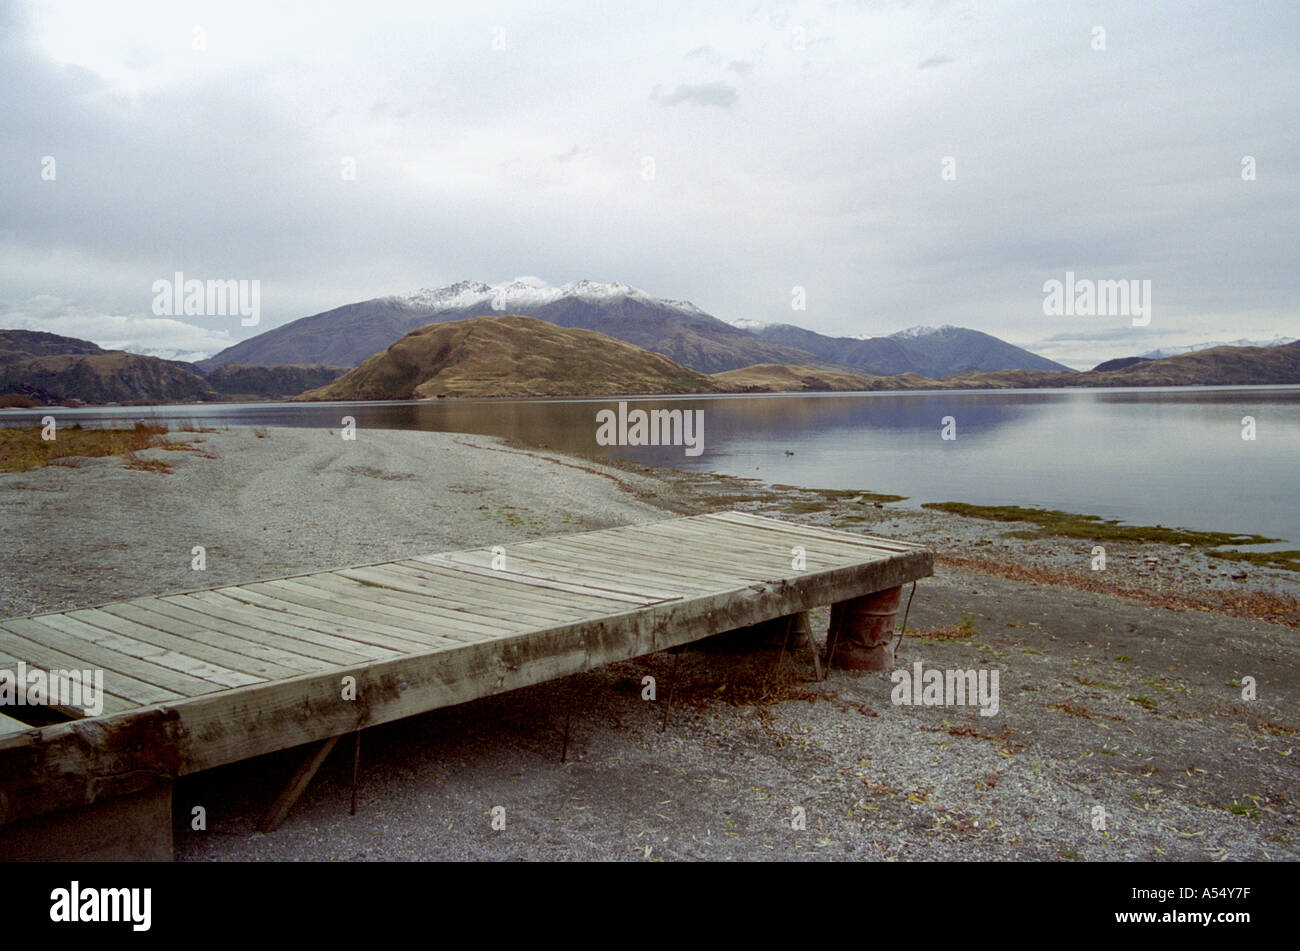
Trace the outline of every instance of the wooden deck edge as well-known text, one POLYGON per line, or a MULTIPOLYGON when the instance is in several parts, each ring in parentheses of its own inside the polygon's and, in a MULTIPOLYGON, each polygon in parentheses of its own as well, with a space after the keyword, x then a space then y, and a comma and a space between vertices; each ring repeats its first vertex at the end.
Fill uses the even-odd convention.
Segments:
POLYGON ((110 716, 67 723, 0 738, 0 825, 79 807, 153 788, 186 774, 585 671, 600 665, 642 656, 727 631, 932 576, 934 552, 921 548, 869 566, 870 580, 863 579, 863 565, 847 566, 796 579, 761 583, 736 590, 646 606, 615 615, 468 645, 457 650, 405 655, 359 666, 233 689, 110 716), (342 699, 342 678, 356 677, 355 701, 342 699))

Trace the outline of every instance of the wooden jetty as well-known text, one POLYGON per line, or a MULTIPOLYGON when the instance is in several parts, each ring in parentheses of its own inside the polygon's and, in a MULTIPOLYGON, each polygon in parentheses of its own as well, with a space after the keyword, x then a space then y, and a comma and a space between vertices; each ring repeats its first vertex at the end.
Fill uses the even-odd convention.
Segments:
POLYGON ((872 616, 872 623, 838 632, 875 668, 892 663, 893 619, 899 586, 932 574, 933 553, 922 546, 737 512, 724 512, 188 592, 0 621, 0 670, 103 671, 103 708, 96 717, 75 706, 31 706, 0 707, 0 859, 171 858, 171 782, 184 775, 302 744, 320 744, 271 813, 281 819, 338 737, 382 723, 530 685, 780 618, 798 619, 813 606, 837 605, 832 619, 872 616))

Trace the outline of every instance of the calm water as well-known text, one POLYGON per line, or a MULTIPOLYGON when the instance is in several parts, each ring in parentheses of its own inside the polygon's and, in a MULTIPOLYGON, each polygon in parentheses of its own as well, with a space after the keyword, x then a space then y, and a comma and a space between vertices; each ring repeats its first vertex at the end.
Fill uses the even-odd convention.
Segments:
POLYGON ((597 447, 596 412, 617 406, 617 400, 440 401, 424 403, 234 404, 0 412, 0 425, 35 425, 44 413, 89 425, 120 425, 138 418, 197 421, 210 425, 273 425, 339 427, 342 415, 355 416, 359 427, 466 432, 513 437, 536 445, 593 455, 615 453, 639 461, 816 487, 876 490, 909 496, 909 503, 950 500, 987 504, 1032 505, 1100 515, 1138 523, 1258 533, 1300 544, 1300 386, 1270 387, 833 394, 774 396, 651 398, 629 401, 629 407, 704 410, 704 453, 689 458, 680 447, 597 447), (940 439, 941 419, 955 417, 957 439, 940 439), (1242 440, 1242 417, 1257 419, 1257 439, 1242 440))

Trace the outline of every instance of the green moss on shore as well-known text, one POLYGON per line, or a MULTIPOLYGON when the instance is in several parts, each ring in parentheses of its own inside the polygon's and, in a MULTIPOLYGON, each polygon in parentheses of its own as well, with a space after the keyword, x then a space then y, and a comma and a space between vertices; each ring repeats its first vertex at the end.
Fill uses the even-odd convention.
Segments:
MULTIPOLYGON (((1190 544, 1196 547, 1209 548, 1224 546, 1271 543, 1279 540, 1258 535, 1220 532, 1207 532, 1157 526, 1128 525, 1115 520, 1106 520, 1098 516, 1016 506, 984 506, 955 502, 924 503, 922 507, 985 520, 1034 524, 1036 528, 1012 533, 1017 537, 1032 538, 1058 536, 1107 541, 1143 543, 1190 544)), ((1235 554, 1224 553, 1223 557, 1235 557, 1235 554)))
POLYGON ((1300 572, 1300 551, 1293 550, 1266 552, 1243 552, 1231 550, 1227 551, 1206 551, 1207 556, 1221 559, 1246 562, 1263 567, 1268 567, 1300 572))

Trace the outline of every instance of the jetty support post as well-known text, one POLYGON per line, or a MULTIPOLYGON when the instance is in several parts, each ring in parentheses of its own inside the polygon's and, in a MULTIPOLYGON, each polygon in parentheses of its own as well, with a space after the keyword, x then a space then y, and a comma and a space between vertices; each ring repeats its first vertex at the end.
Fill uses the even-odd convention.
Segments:
POLYGON ((833 665, 850 670, 885 670, 894 667, 895 623, 901 601, 902 585, 833 604, 827 640, 828 647, 827 666, 833 665))
POLYGON ((18 821, 0 828, 0 862, 122 862, 127 861, 172 862, 173 856, 172 782, 161 782, 140 791, 77 808, 18 821))

